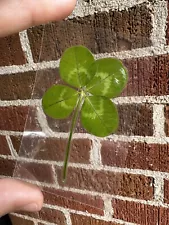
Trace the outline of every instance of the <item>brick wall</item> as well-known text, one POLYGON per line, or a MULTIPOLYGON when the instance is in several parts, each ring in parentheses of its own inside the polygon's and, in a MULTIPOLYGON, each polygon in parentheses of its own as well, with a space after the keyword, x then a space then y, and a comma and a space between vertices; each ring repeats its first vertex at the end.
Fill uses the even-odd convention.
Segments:
POLYGON ((79 1, 75 11, 67 20, 46 25, 44 33, 42 25, 0 40, 0 177, 12 177, 16 160, 23 171, 19 175, 34 183, 34 176, 43 190, 45 200, 44 209, 38 214, 15 213, 11 215, 14 225, 55 225, 116 225, 120 224, 137 225, 169 225, 169 219, 169 48, 168 1, 162 0, 122 0, 116 1, 104 0, 79 1), (82 44, 90 48, 97 58, 110 56, 122 59, 129 72, 129 84, 121 96, 115 100, 120 114, 120 125, 117 133, 107 138, 98 139, 88 134, 78 125, 74 137, 70 159, 70 167, 67 181, 63 187, 60 175, 69 124, 69 120, 55 121, 46 117, 43 113, 40 106, 40 100, 46 89, 59 80, 58 71, 59 59, 65 48, 78 44, 82 44), (25 136, 21 145, 21 139, 29 111, 29 116, 27 120, 26 131, 33 131, 46 134, 46 138, 37 135, 33 138, 25 136), (43 34, 43 46, 40 59, 39 54, 41 47, 41 38, 43 34), (35 78, 36 76, 36 85, 31 99, 35 78), (36 149, 38 142, 38 151, 32 153, 30 149, 36 149), (21 146, 20 156, 18 153, 21 146))

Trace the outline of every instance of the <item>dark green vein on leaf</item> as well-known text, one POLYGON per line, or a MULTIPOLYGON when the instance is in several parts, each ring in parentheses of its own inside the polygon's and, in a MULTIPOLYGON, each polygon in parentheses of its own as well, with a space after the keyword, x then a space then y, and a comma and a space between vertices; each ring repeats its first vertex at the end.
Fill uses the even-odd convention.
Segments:
POLYGON ((105 122, 98 113, 95 109, 92 103, 89 98, 90 97, 86 97, 87 102, 88 101, 92 108, 94 112, 95 113, 102 124, 102 125, 107 131, 109 134, 109 130, 108 132, 106 125, 105 127, 105 122))
POLYGON ((78 92, 77 94, 71 96, 71 97, 63 99, 59 101, 53 102, 55 103, 50 104, 46 107, 44 107, 45 110, 52 106, 53 106, 67 100, 71 99, 73 97, 78 96, 78 92))

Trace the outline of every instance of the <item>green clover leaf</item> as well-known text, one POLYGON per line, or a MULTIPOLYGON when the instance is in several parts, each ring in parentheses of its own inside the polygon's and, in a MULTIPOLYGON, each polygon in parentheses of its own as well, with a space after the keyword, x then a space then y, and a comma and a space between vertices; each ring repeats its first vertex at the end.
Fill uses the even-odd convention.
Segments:
POLYGON ((80 46, 76 46, 69 48, 64 52, 60 62, 60 75, 63 80, 70 85, 75 87, 80 88, 84 86, 92 79, 92 75, 89 71, 89 69, 91 65, 94 61, 94 58, 92 54, 87 48, 80 46))
POLYGON ((100 96, 90 96, 85 98, 84 103, 81 110, 81 122, 82 124, 88 132, 93 134, 96 136, 103 137, 107 136, 115 131, 118 127, 118 114, 117 110, 115 106, 111 101, 110 99, 100 96))
POLYGON ((78 95, 77 91, 69 87, 62 85, 54 85, 49 89, 43 97, 42 103, 45 114, 55 119, 63 119, 68 117, 71 113, 75 107, 78 99, 78 95))
POLYGON ((126 68, 123 66, 122 62, 117 59, 111 58, 105 58, 97 60, 93 63, 89 70, 89 72, 93 78, 87 85, 87 91, 93 95, 102 96, 104 96, 108 98, 113 98, 119 96, 119 95, 122 91, 126 85, 128 77, 126 68))
POLYGON ((108 58, 100 59, 95 61, 91 52, 86 48, 82 46, 75 46, 68 49, 64 52, 60 62, 60 66, 59 69, 61 78, 72 88, 65 85, 53 85, 44 95, 42 101, 42 106, 45 114, 53 118, 58 119, 66 118, 73 113, 72 121, 71 125, 69 138, 66 150, 66 155, 64 163, 63 180, 66 178, 68 161, 71 146, 71 142, 74 130, 79 115, 80 113, 80 119, 83 126, 89 133, 99 137, 104 137, 109 135, 117 130, 119 121, 118 114, 116 107, 110 99, 119 96, 128 82, 128 74, 126 69, 120 60, 112 58, 108 58))

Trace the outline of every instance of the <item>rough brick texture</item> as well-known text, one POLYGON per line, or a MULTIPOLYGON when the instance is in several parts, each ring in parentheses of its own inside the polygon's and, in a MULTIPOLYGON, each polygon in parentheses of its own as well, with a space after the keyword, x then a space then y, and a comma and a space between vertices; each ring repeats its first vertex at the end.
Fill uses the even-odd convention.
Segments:
MULTIPOLYGON (((17 163, 17 166, 15 172, 15 176, 19 178, 23 178, 35 181, 50 183, 54 183, 55 179, 55 176, 51 165, 45 164, 39 164, 32 162, 23 162, 21 161, 17 163)), ((29 157, 28 154, 27 156, 29 157)))
POLYGON ((3 155, 11 155, 11 154, 7 141, 5 136, 0 135, 0 154, 3 155))
MULTIPOLYGON (((125 65, 128 70, 130 76, 129 77, 128 85, 123 92, 122 96, 129 96, 162 95, 169 95, 169 79, 168 75, 169 67, 169 55, 165 55, 157 56, 123 60, 125 65)), ((11 100, 35 98, 41 98, 46 90, 55 83, 61 82, 59 76, 58 69, 44 69, 46 70, 30 71, 23 73, 19 73, 8 75, 4 75, 0 77, 0 87, 1 91, 0 100, 11 100), (36 74, 38 75, 36 79, 35 87, 34 92, 32 96, 32 92, 36 74)))
POLYGON ((12 222, 12 225, 34 225, 34 222, 30 220, 22 218, 18 216, 14 215, 10 215, 10 218, 12 222))
POLYGON ((164 182, 164 202, 168 204, 169 204, 169 180, 165 179, 164 182))
POLYGON ((19 99, 23 100, 33 98, 38 98, 36 99, 42 98, 43 95, 48 88, 59 81, 59 78, 58 69, 44 69, 46 70, 30 71, 22 73, 9 74, 1 76, 0 77, 0 88, 1 92, 0 97, 1 100, 15 100, 19 99), (33 96, 32 94, 33 88, 34 89, 33 96))
POLYGON ((135 198, 148 200, 153 198, 153 178, 140 175, 127 174, 123 173, 118 173, 106 171, 101 171, 87 170, 78 168, 74 168, 70 167, 68 171, 69 172, 69 176, 67 178, 66 182, 63 184, 61 180, 61 173, 59 169, 57 169, 57 172, 59 180, 59 184, 63 186, 64 185, 70 187, 86 190, 99 192, 103 193, 107 193, 109 194, 126 196, 135 198))
MULTIPOLYGON (((24 157, 24 153, 30 151, 30 144, 34 150, 35 149, 38 148, 38 151, 34 154, 31 156, 35 159, 47 160, 58 161, 62 161, 64 160, 65 150, 67 142, 67 139, 55 138, 29 137, 30 136, 26 137, 26 135, 22 140, 22 149, 24 149, 24 152, 20 151, 20 156, 24 157)), ((92 147, 92 141, 88 139, 74 139, 72 142, 72 148, 70 156, 70 162, 81 163, 87 164, 90 163, 90 151, 92 147)), ((19 136, 11 136, 11 139, 14 147, 17 152, 19 152, 20 147, 21 143, 21 137, 19 136)))
POLYGON ((101 150, 102 160, 103 164, 106 165, 110 166, 137 169, 150 170, 166 172, 169 172, 169 157, 168 159, 169 145, 167 144, 153 144, 134 142, 123 142, 103 141, 101 150))
POLYGON ((169 105, 166 105, 164 109, 165 121, 165 130, 166 136, 169 136, 169 105))
MULTIPOLYGON (((122 12, 114 11, 102 12, 92 15, 81 18, 75 18, 62 21, 58 23, 54 23, 46 25, 44 39, 44 43, 41 58, 42 61, 47 61, 59 59, 59 58, 65 49, 71 46, 79 44, 88 47, 94 53, 100 53, 116 51, 127 50, 140 47, 151 46, 150 34, 152 30, 150 10, 144 4, 139 6, 131 8, 128 10, 120 11, 122 12), (78 30, 78 35, 75 34, 78 30)), ((40 37, 43 31, 43 26, 38 27, 29 29, 28 34, 35 63, 39 58, 39 53, 41 42, 40 37)))
POLYGON ((6 159, 0 158, 0 175, 3 176, 10 176, 10 178, 13 174, 15 166, 15 161, 13 160, 6 159))
MULTIPOLYGON (((152 105, 150 104, 125 104, 121 105, 117 105, 120 120, 119 125, 118 131, 115 133, 122 135, 127 135, 148 136, 152 136, 153 134, 153 116, 152 105)), ((62 120, 55 120, 51 118, 47 117, 48 124, 51 129, 56 132, 69 132, 70 127, 71 115, 70 118, 62 120)), ((79 121, 75 130, 76 133, 86 133, 86 132, 81 125, 80 121, 79 121)))
POLYGON ((61 225, 66 223, 64 214, 61 211, 47 208, 44 207, 40 212, 35 213, 31 213, 19 212, 19 214, 24 215, 29 215, 27 216, 32 217, 36 219, 44 220, 46 222, 53 223, 61 225))
POLYGON ((1 117, 0 124, 0 130, 13 131, 23 131, 25 127, 26 129, 27 130, 39 130, 41 129, 38 121, 37 120, 36 112, 36 108, 29 107, 25 106, 10 106, 8 107, 0 107, 0 119, 1 117), (27 119, 28 117, 28 121, 27 119), (26 124, 26 128, 25 126, 26 124))
POLYGON ((7 74, 0 77, 0 86, 1 92, 0 99, 3 100, 15 100, 19 99, 23 100, 33 98, 33 99, 37 99, 42 98, 42 97, 46 90, 54 84, 59 82, 60 80, 59 75, 57 67, 56 69, 46 69, 34 71, 30 71, 22 73, 7 74))
POLYGON ((140 58, 123 60, 126 67, 130 76, 129 77, 128 85, 127 86, 123 92, 123 96, 142 96, 149 95, 147 96, 156 95, 168 95, 169 93, 169 75, 168 77, 169 69, 169 55, 167 54, 165 55, 156 56, 150 57, 144 57, 140 58))
POLYGON ((30 72, 20 73, 13 74, 0 76, 0 86, 1 92, 0 99, 3 100, 11 100, 24 99, 28 99, 31 97, 32 89, 35 77, 35 72, 31 71, 30 72))
POLYGON ((65 191, 57 189, 48 188, 44 188, 43 191, 45 204, 46 203, 51 205, 55 205, 75 210, 82 211, 94 214, 102 215, 104 214, 103 212, 104 204, 102 198, 101 198, 98 196, 93 196, 82 194, 74 193, 70 191, 65 191))
POLYGON ((82 225, 88 225, 86 224, 95 225, 120 225, 114 222, 99 220, 97 220, 93 218, 80 215, 75 214, 71 214, 72 224, 73 225, 79 225, 79 222, 82 225))
MULTIPOLYGON (((166 41, 168 45, 169 43, 169 15, 168 13, 167 21, 167 25, 166 36, 166 41)), ((169 4, 167 0, 168 11, 169 13, 169 4)))
POLYGON ((169 210, 168 208, 158 207, 153 206, 139 203, 126 201, 118 200, 113 200, 112 203, 114 211, 114 217, 125 221, 143 225, 153 225, 157 224, 162 225, 167 225, 169 221, 169 210))
POLYGON ((0 66, 20 65, 27 63, 23 52, 21 46, 19 36, 19 34, 14 34, 16 35, 8 36, 10 37, 1 38, 0 43, 0 66))
POLYGON ((153 134, 153 115, 152 106, 147 104, 127 104, 125 105, 119 105, 118 108, 120 121, 119 125, 118 134, 128 135, 145 136, 152 136, 153 134))

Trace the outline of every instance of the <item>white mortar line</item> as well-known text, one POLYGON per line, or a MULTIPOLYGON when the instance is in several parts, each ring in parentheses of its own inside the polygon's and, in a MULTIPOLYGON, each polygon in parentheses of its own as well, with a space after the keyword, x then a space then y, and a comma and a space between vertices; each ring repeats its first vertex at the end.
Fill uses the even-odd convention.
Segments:
MULTIPOLYGON (((108 57, 116 57, 122 60, 123 59, 139 58, 151 56, 156 56, 160 55, 167 54, 169 53, 169 46, 165 46, 162 48, 156 47, 150 46, 152 47, 139 48, 126 51, 117 52, 107 53, 103 53, 94 55, 96 59, 108 57)), ((59 66, 60 60, 56 60, 58 61, 52 61, 36 63, 27 64, 19 66, 15 65, 11 66, 8 66, 0 67, 0 75, 11 74, 15 74, 29 71, 33 71, 45 69, 51 69, 58 68, 59 66)))
MULTIPOLYGON (((119 105, 126 104, 141 104, 145 103, 150 104, 168 104, 169 100, 169 95, 165 95, 163 96, 134 96, 118 97, 112 100, 115 104, 119 105)), ((41 107, 41 99, 29 99, 25 100, 10 100, 8 101, 4 100, 0 100, 0 107, 7 106, 37 106, 41 107)))
POLYGON ((54 174, 54 184, 55 182, 54 186, 57 188, 59 188, 59 185, 57 175, 55 170, 54 165, 51 165, 53 174, 54 174))
POLYGON ((13 146, 11 139, 9 135, 6 135, 6 139, 11 153, 12 157, 17 158, 18 156, 18 155, 16 151, 13 146))
POLYGON ((117 135, 111 135, 108 137, 103 138, 100 140, 106 140, 113 141, 118 142, 116 141, 129 142, 140 142, 150 144, 168 144, 169 142, 169 137, 164 137, 158 138, 151 136, 133 136, 117 135))
POLYGON ((65 225, 72 225, 72 223, 69 211, 68 210, 64 212, 65 218, 66 218, 66 222, 67 224, 65 225))
POLYGON ((9 74, 21 73, 23 72, 34 71, 46 69, 53 69, 58 67, 59 65, 60 60, 56 60, 58 61, 50 61, 46 62, 34 63, 22 65, 16 66, 18 65, 8 66, 0 67, 0 75, 9 74))
POLYGON ((154 136, 158 138, 164 138, 164 139, 166 138, 165 129, 165 122, 164 109, 164 105, 155 105, 157 104, 153 105, 153 122, 154 132, 154 136))
MULTIPOLYGON (((169 95, 165 95, 163 96, 134 96, 118 97, 112 100, 115 104, 119 105, 126 104, 140 104, 144 103, 155 104, 168 104, 169 100, 169 95)), ((7 100, 9 101, 4 100, 0 100, 0 107, 7 106, 37 106, 41 107, 41 99, 29 99, 25 100, 7 100)))
POLYGON ((23 134, 23 132, 15 131, 6 131, 0 130, 0 135, 8 135, 19 136, 23 134))
MULTIPOLYGON (((29 220, 33 222, 35 224, 33 225, 38 225, 38 221, 34 218, 30 217, 26 215, 21 215, 17 213, 10 213, 10 215, 11 215, 22 218, 25 220, 29 220)), ((18 225, 19 225, 19 224, 18 223, 18 225)))
POLYGON ((37 223, 41 223, 47 225, 57 225, 57 224, 44 221, 45 220, 36 219, 32 217, 26 215, 22 215, 18 213, 12 213, 10 214, 21 218, 22 218, 26 220, 30 220, 37 223))
MULTIPOLYGON (((12 213, 12 215, 18 216, 18 217, 29 220, 36 221, 40 223, 42 223, 46 225, 59 225, 61 224, 56 224, 44 221, 45 220, 38 219, 34 219, 31 217, 26 215, 22 215, 17 213, 12 213)), ((71 213, 80 215, 95 218, 93 219, 97 219, 101 220, 106 221, 103 217, 102 219, 102 217, 91 214, 83 213, 79 213, 79 212, 74 210, 70 210, 71 213)), ((117 223, 125 225, 138 225, 136 224, 127 222, 117 219, 112 219, 110 222, 117 222, 117 223)), ((63 212, 64 211, 65 213, 65 208, 59 207, 60 208, 48 205, 44 205, 47 207, 52 209, 59 210, 63 212)), ((106 222, 108 222, 110 221, 108 221, 106 222)), ((67 225, 69 225, 68 223, 67 225)))
MULTIPOLYGON (((111 199, 109 198, 125 201, 134 202, 146 205, 148 205, 156 207, 160 207, 169 208, 169 204, 164 203, 161 201, 157 201, 157 199, 153 200, 148 200, 136 199, 131 197, 127 197, 118 195, 115 195, 98 192, 85 190, 67 187, 62 187, 58 188, 64 191, 67 191, 72 192, 78 194, 94 196, 96 196, 100 197, 104 199, 111 199)), ((53 184, 41 183, 41 182, 20 178, 17 179, 24 181, 40 186, 44 188, 46 187, 51 188, 56 188, 53 184)), ((85 205, 89 205, 82 202, 76 200, 72 200, 74 201, 85 205)), ((0 177, 1 179, 6 178, 6 176, 2 176, 2 174, 0 177)), ((54 195, 58 196, 60 196, 53 193, 53 192, 48 192, 51 193, 54 195)), ((93 207, 97 209, 101 209, 100 208, 92 206, 93 207)), ((65 197, 68 199, 70 198, 65 197)), ((63 195, 62 197, 64 198, 63 195)))
MULTIPOLYGON (((134 96, 118 97, 112 100, 115 104, 119 105, 126 104, 141 104, 145 103, 150 104, 168 104, 169 100, 169 95, 165 95, 163 96, 134 96)), ((0 107, 13 106, 39 106, 41 109, 41 99, 32 99, 22 100, 18 99, 20 100, 0 100, 0 107)))
POLYGON ((19 33, 21 45, 24 53, 25 53, 26 58, 28 63, 31 64, 33 63, 33 58, 31 50, 29 41, 26 29, 25 31, 23 31, 19 33))
POLYGON ((161 176, 157 176, 156 178, 155 176, 154 183, 154 201, 156 201, 161 204, 165 203, 164 202, 164 180, 161 176))
POLYGON ((101 154, 100 149, 101 151, 101 145, 100 141, 96 138, 94 140, 93 138, 92 144, 93 146, 90 152, 90 163, 95 167, 102 165, 101 158, 101 154))
POLYGON ((68 18, 81 17, 92 15, 95 13, 105 11, 114 10, 112 11, 116 10, 120 11, 131 8, 131 7, 139 5, 143 3, 147 3, 149 1, 147 0, 109 0, 93 0, 88 3, 82 0, 78 0, 77 3, 75 10, 73 12, 68 18))
POLYGON ((169 100, 169 95, 165 95, 163 96, 132 96, 120 97, 113 99, 113 102, 116 104, 121 104, 119 105, 126 104, 133 104, 131 103, 138 104, 148 103, 157 104, 168 104, 169 100))
POLYGON ((37 110, 37 118, 41 128, 42 128, 42 131, 45 135, 50 137, 51 136, 52 136, 53 131, 51 130, 49 126, 47 121, 46 116, 43 111, 41 107, 38 107, 37 110))
POLYGON ((153 6, 153 8, 150 4, 150 9, 151 7, 154 13, 152 13, 152 21, 153 31, 151 35, 151 38, 153 46, 159 47, 163 48, 163 47, 166 43, 166 24, 168 13, 167 5, 167 1, 163 0, 159 0, 161 1, 156 1, 156 2, 153 6))
POLYGON ((30 99, 26 99, 28 100, 17 100, 5 101, 1 101, 0 99, 0 107, 16 106, 39 106, 41 104, 41 100, 37 99, 32 99, 34 100, 30 99))
MULTIPOLYGON (((80 194, 94 196, 98 196, 104 199, 115 199, 125 201, 133 202, 142 204, 147 205, 159 207, 161 206, 167 208, 169 207, 169 204, 163 203, 162 201, 152 200, 148 200, 138 199, 130 197, 128 197, 117 195, 108 194, 99 192, 84 190, 72 188, 61 187, 60 189, 62 189, 64 191, 70 191, 74 193, 78 193, 80 194)), ((74 202, 80 202, 78 201, 74 200, 76 201, 74 202)), ((83 203, 81 203, 85 205, 87 204, 83 203)), ((100 208, 96 207, 94 207, 98 209, 100 208)), ((109 203, 110 205, 110 202, 109 203)), ((112 212, 113 214, 113 211, 112 212)))
MULTIPOLYGON (((114 222, 122 224, 126 224, 124 223, 126 222, 119 219, 112 218, 109 220, 106 219, 105 216, 100 216, 96 214, 91 214, 86 212, 74 210, 73 209, 69 209, 69 212, 73 214, 83 215, 84 216, 91 217, 95 219, 101 220, 109 222, 114 222)), ((64 210, 65 212, 65 208, 61 207, 48 204, 44 204, 44 206, 52 209, 63 211, 64 210)), ((130 223, 127 224, 130 225, 134 225, 136 224, 130 223)))
POLYGON ((105 196, 101 197, 103 198, 104 204, 104 215, 107 220, 111 220, 111 219, 113 216, 112 199, 112 197, 105 196))
MULTIPOLYGON (((103 138, 98 138, 98 140, 102 141, 106 140, 111 141, 115 141, 115 142, 119 141, 124 142, 138 142, 150 144, 168 144, 169 142, 169 137, 163 137, 159 138, 150 136, 134 136, 116 135, 110 135, 110 136, 103 138)), ((54 132, 53 132, 50 134, 37 131, 28 132, 8 131, 0 130, 0 135, 5 135, 18 136, 22 135, 27 136, 35 135, 40 137, 44 137, 59 138, 67 139, 68 133, 54 132)), ((91 139, 96 138, 92 135, 87 133, 75 133, 73 137, 73 139, 87 139, 85 138, 91 139)))
MULTIPOLYGON (((109 166, 98 166, 97 168, 94 166, 90 164, 71 163, 69 163, 69 166, 75 168, 79 168, 87 170, 92 170, 109 172, 116 173, 121 173, 137 175, 141 175, 149 177, 153 177, 153 178, 161 176, 162 178, 169 179, 169 172, 154 171, 141 169, 137 169, 125 168, 109 166)), ((16 159, 17 158, 11 157, 13 156, 0 155, 0 158, 4 159, 13 160, 17 160, 17 162, 34 163, 36 163, 40 165, 43 164, 53 165, 56 166, 61 167, 63 166, 63 162, 59 162, 44 160, 40 160, 28 158, 21 157, 16 159)))
POLYGON ((115 57, 122 60, 125 59, 141 58, 145 57, 156 56, 160 55, 167 54, 169 53, 169 46, 162 46, 159 47, 153 46, 150 47, 140 48, 124 51, 118 52, 105 53, 101 53, 96 55, 95 56, 96 59, 108 57, 115 57))

